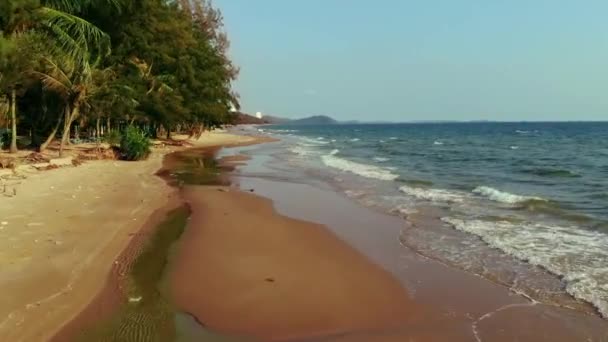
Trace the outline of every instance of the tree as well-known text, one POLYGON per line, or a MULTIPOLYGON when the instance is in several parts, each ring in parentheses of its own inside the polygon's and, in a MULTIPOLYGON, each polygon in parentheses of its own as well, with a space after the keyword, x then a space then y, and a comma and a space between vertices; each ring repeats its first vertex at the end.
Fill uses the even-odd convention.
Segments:
MULTIPOLYGON (((0 58, 0 72, 2 85, 9 95, 9 104, 11 116, 11 130, 12 136, 10 149, 12 153, 16 152, 17 123, 16 112, 18 83, 23 80, 24 69, 14 67, 24 60, 34 60, 36 59, 22 53, 28 46, 37 46, 30 37, 34 36, 56 42, 46 46, 52 54, 65 56, 84 69, 88 68, 89 63, 94 57, 98 60, 110 52, 110 42, 108 36, 92 24, 72 13, 84 10, 94 5, 99 5, 102 1, 86 0, 16 0, 3 3, 0 7, 0 28, 9 39, 4 38, 2 42, 4 54, 0 58)), ((104 3, 119 8, 119 0, 103 0, 104 3)))
POLYGON ((224 124, 231 120, 230 109, 238 107, 238 97, 232 90, 232 83, 239 72, 228 57, 229 41, 224 31, 221 13, 209 1, 167 0, 13 0, 0 3, 0 90, 0 103, 14 104, 9 111, 16 118, 9 121, 23 132, 28 131, 32 138, 32 145, 43 151, 62 130, 60 152, 69 140, 71 130, 83 131, 98 141, 102 134, 132 124, 153 135, 165 132, 168 138, 172 130, 188 130, 193 137, 201 134, 204 129, 224 124), (38 43, 20 44, 20 36, 38 36, 38 43), (18 46, 27 47, 30 51, 17 49, 18 46))

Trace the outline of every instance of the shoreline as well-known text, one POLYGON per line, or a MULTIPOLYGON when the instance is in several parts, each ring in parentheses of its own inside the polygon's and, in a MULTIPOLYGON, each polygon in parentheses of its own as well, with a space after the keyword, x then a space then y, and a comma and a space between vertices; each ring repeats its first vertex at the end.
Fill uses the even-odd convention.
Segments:
POLYGON ((182 238, 168 277, 173 300, 179 309, 193 315, 206 327, 223 334, 249 337, 266 341, 312 339, 356 332, 395 329, 412 321, 422 310, 411 302, 407 293, 396 278, 336 236, 324 226, 283 216, 274 210, 272 201, 239 189, 194 186, 185 189, 184 197, 193 209, 193 215, 182 238))
MULTIPOLYGON (((32 173, 15 185, 19 195, 0 199, 4 203, 0 210, 2 225, 0 229, 0 255, 3 266, 0 272, 0 292, 14 294, 0 299, 0 339, 15 341, 50 340, 81 313, 108 287, 107 280, 117 268, 115 263, 127 250, 129 245, 141 236, 145 227, 154 226, 168 209, 177 191, 156 175, 165 155, 188 147, 154 149, 147 161, 129 162, 110 160, 91 161, 79 166, 32 173), (42 281, 46 286, 39 286, 42 281)), ((213 145, 235 145, 252 143, 256 138, 239 135, 212 132, 206 134, 198 141, 191 142, 194 146, 201 147, 213 145)))
MULTIPOLYGON (((402 243, 402 237, 417 229, 423 231, 434 230, 438 220, 434 214, 426 220, 417 220, 418 227, 410 227, 407 220, 369 206, 364 206, 326 182, 312 180, 306 172, 299 173, 293 168, 281 163, 283 145, 278 145, 274 148, 262 146, 252 153, 254 161, 240 170, 237 179, 244 188, 256 188, 256 193, 273 201, 279 213, 293 218, 309 220, 326 225, 340 238, 356 248, 397 276, 412 295, 415 302, 433 310, 425 320, 432 323, 436 328, 454 335, 445 335, 438 340, 464 341, 509 340, 536 341, 544 340, 561 341, 585 340, 602 342, 608 338, 607 322, 589 309, 590 304, 578 302, 577 306, 561 307, 531 299, 511 288, 458 268, 428 258, 402 243), (440 321, 442 317, 450 317, 447 321, 440 321), (299 196, 289 196, 295 193, 299 196)), ((434 239, 427 242, 440 249, 443 243, 441 239, 434 239)), ((417 327, 411 326, 412 335, 416 333, 417 327)))
POLYGON ((122 307, 141 306, 142 297, 128 298, 129 272, 173 211, 187 204, 191 214, 182 237, 168 241, 171 255, 156 259, 145 257, 149 262, 163 263, 162 296, 170 301, 171 320, 178 331, 167 332, 199 337, 179 341, 198 341, 202 335, 212 341, 224 341, 227 336, 266 341, 399 341, 409 338, 425 341, 474 341, 519 339, 565 341, 585 336, 591 341, 603 341, 602 322, 537 302, 530 303, 501 285, 409 252, 399 239, 402 219, 366 209, 329 189, 324 190, 280 178, 249 176, 240 171, 262 167, 254 153, 252 158, 239 154, 224 155, 217 163, 213 157, 223 147, 245 146, 272 140, 227 134, 222 136, 240 140, 220 139, 221 143, 182 148, 162 155, 163 167, 145 176, 160 179, 170 192, 163 205, 156 208, 135 231, 121 240, 128 245, 117 254, 98 290, 81 310, 73 312, 51 341, 73 341, 82 331, 106 321, 122 307), (569 327, 556 326, 563 319, 567 319, 569 327), (520 328, 524 335, 514 334, 520 328))

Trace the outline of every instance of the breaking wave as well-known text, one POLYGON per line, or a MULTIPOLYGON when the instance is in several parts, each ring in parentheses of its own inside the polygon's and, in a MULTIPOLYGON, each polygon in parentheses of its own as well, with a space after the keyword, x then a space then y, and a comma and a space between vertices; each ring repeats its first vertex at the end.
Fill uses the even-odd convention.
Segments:
POLYGON ((492 222, 477 220, 465 220, 454 218, 441 219, 458 230, 478 236, 490 246, 531 264, 540 266, 552 273, 562 277, 566 283, 566 291, 577 298, 593 304, 604 317, 608 319, 608 265, 606 261, 608 257, 608 236, 599 232, 572 227, 559 226, 536 223, 514 223, 506 221, 492 222))
POLYGON ((495 189, 490 187, 485 186, 481 186, 474 189, 473 193, 483 196, 493 201, 508 204, 516 204, 534 201, 543 202, 547 202, 545 199, 538 197, 525 196, 513 194, 495 189))
POLYGON ((393 173, 389 170, 377 166, 364 164, 337 157, 336 156, 339 152, 339 150, 333 150, 330 154, 322 156, 322 160, 325 165, 345 172, 349 172, 363 177, 381 180, 391 181, 396 179, 400 176, 393 173))
POLYGON ((416 198, 422 200, 434 202, 439 202, 458 203, 463 202, 464 198, 463 194, 446 190, 440 189, 424 188, 405 186, 403 186, 398 189, 403 193, 416 198))

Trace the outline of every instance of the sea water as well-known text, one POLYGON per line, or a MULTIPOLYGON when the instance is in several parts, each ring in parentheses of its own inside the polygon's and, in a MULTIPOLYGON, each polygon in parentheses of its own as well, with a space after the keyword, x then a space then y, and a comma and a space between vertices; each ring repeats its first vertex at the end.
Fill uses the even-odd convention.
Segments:
POLYGON ((306 174, 329 183, 356 201, 402 217, 407 221, 401 238, 404 244, 428 256, 505 284, 533 298, 544 300, 565 293, 595 306, 600 314, 608 318, 608 123, 423 123, 417 124, 390 124, 307 126, 265 126, 262 133, 279 137, 282 141, 268 148, 274 157, 273 167, 306 174), (438 224, 433 230, 424 226, 434 220, 438 224), (553 274, 553 280, 547 280, 543 273, 553 274))

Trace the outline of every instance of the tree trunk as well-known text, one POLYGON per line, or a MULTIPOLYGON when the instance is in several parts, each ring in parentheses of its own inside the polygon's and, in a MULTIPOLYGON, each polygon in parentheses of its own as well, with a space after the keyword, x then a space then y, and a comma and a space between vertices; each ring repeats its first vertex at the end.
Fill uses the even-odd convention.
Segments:
POLYGON ((54 139, 62 121, 63 121, 60 116, 54 128, 48 137, 45 142, 40 145, 39 150, 40 153, 44 152, 48 147, 50 144, 54 139))
POLYGON ((101 134, 101 119, 98 115, 96 121, 95 137, 98 142, 99 142, 101 134))
POLYGON ((108 134, 112 131, 111 126, 111 119, 112 118, 108 117, 106 119, 106 134, 108 134))
POLYGON ((199 124, 198 128, 197 129, 196 140, 199 140, 204 132, 204 124, 199 124))
POLYGON ((70 114, 70 109, 67 105, 65 112, 65 118, 63 134, 61 141, 60 148, 60 157, 64 156, 63 155, 63 149, 67 142, 69 143, 70 132, 70 128, 72 123, 76 118, 79 114, 79 108, 80 104, 75 104, 70 114))
POLYGON ((16 153, 18 152, 17 143, 17 133, 16 110, 16 91, 14 88, 11 93, 10 101, 11 123, 11 134, 10 153, 16 153))

